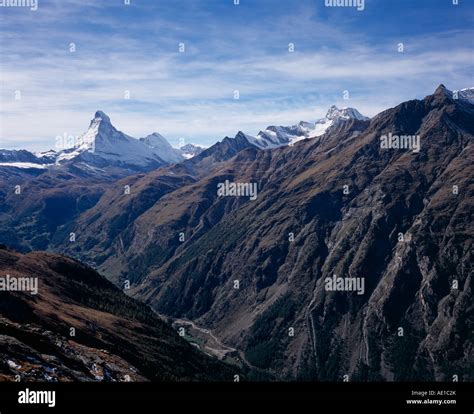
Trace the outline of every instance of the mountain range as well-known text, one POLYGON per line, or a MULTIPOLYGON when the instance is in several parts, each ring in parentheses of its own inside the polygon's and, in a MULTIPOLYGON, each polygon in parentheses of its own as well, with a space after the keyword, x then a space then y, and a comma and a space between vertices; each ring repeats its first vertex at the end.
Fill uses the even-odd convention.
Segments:
MULTIPOLYGON (((186 144, 177 149, 172 147, 162 135, 156 132, 138 140, 116 129, 112 124, 108 115, 101 111, 97 111, 90 123, 88 130, 83 134, 77 137, 57 137, 57 147, 72 147, 57 150, 51 150, 34 154, 26 150, 0 150, 0 167, 31 169, 37 168, 42 169, 58 166, 72 162, 76 164, 84 163, 91 167, 102 168, 123 168, 127 173, 151 170, 167 164, 180 162, 200 154, 205 148, 195 144, 186 144)), ((340 110, 336 106, 332 106, 325 117, 313 123, 302 121, 298 124, 293 126, 269 126, 264 131, 260 131, 256 137, 240 132, 236 134, 245 138, 250 144, 262 149, 274 148, 285 145, 291 145, 302 139, 311 138, 323 135, 328 129, 335 127, 341 123, 350 119, 369 120, 353 108, 344 108, 340 110)))
POLYGON ((190 144, 185 145, 180 149, 173 148, 161 134, 155 132, 143 138, 136 139, 118 130, 112 125, 109 117, 103 111, 97 111, 86 132, 78 137, 57 137, 56 147, 65 149, 51 150, 34 154, 26 150, 0 150, 0 167, 22 169, 41 169, 56 168, 73 163, 86 165, 90 168, 109 169, 123 169, 123 175, 141 171, 148 171, 170 163, 176 163, 200 153, 204 148, 198 145, 190 144))
MULTIPOLYGON (((304 131, 299 127, 268 127, 265 131, 278 130, 278 146, 274 140, 266 142, 261 132, 256 139, 239 131, 234 138, 226 137, 208 149, 192 144, 183 145, 179 150, 172 147, 161 134, 155 133, 137 140, 119 131, 112 125, 108 116, 101 111, 97 111, 86 132, 74 140, 75 147, 57 151, 52 150, 34 154, 26 150, 0 150, 0 233, 4 234, 10 246, 22 251, 47 249, 54 234, 59 226, 73 221, 78 215, 92 207, 110 186, 115 186, 118 179, 134 176, 138 173, 145 173, 155 170, 159 167, 187 160, 180 168, 196 165, 206 174, 211 165, 228 159, 244 148, 262 148, 269 145, 273 147, 290 145, 302 138, 295 130, 304 131), (14 186, 20 186, 23 196, 17 197, 14 186)), ((351 108, 340 110, 333 106, 326 117, 313 123, 302 122, 298 125, 308 125, 304 130, 307 136, 319 133, 325 128, 329 130, 339 127, 352 119, 367 119, 351 108)), ((172 188, 178 188, 182 183, 176 179, 172 188)))
MULTIPOLYGON (((473 378, 472 238, 474 103, 471 88, 454 93, 441 86, 422 100, 406 101, 369 119, 354 109, 331 107, 324 119, 287 126, 271 126, 253 136, 240 132, 186 158, 170 149, 158 133, 137 141, 114 129, 105 113, 97 112, 83 140, 85 146, 57 155, 53 165, 27 173, 9 165, 0 168, 0 241, 18 251, 47 250, 74 258, 91 267, 118 287, 130 284, 127 294, 175 326, 187 326, 196 347, 226 361, 231 354, 235 364, 253 376, 284 380, 361 381, 454 380, 467 381, 473 378), (222 183, 254 184, 258 191, 254 200, 244 196, 220 196, 217 190, 222 183), (347 288, 343 280, 360 283, 358 292, 347 288), (390 136, 390 147, 382 144, 390 136), (409 145, 418 141, 419 149, 409 145)), ((26 153, 2 152, 4 162, 33 162, 26 153)), ((7 271, 16 271, 15 261, 7 271)))

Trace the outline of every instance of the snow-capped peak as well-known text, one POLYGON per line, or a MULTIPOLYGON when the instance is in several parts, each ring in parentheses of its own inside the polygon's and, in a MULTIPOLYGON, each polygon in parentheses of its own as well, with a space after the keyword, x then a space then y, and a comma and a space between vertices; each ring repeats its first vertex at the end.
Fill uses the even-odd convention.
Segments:
POLYGON ((101 111, 97 111, 91 121, 88 129, 85 133, 78 137, 73 148, 66 149, 60 152, 56 160, 56 164, 78 158, 89 163, 96 162, 132 166, 142 168, 161 165, 165 163, 178 162, 183 159, 160 134, 155 133, 139 140, 132 137, 116 129, 112 124, 108 115, 101 111))
POLYGON ((358 110, 354 108, 346 107, 339 109, 336 105, 332 105, 329 109, 326 115, 326 119, 334 120, 339 119, 349 120, 350 119, 355 119, 364 121, 369 119, 361 114, 358 110))
POLYGON ((183 158, 178 150, 174 149, 170 144, 161 134, 155 132, 144 138, 140 138, 140 142, 144 143, 154 153, 163 160, 167 162, 178 162, 183 160, 183 158))
POLYGON ((140 140, 147 144, 148 146, 152 147, 156 147, 162 145, 169 145, 168 141, 160 134, 156 132, 153 132, 153 133, 144 138, 140 138, 140 140))
POLYGON ((96 111, 94 120, 100 120, 106 122, 110 124, 110 120, 109 116, 104 113, 103 111, 99 110, 97 111, 96 111))
POLYGON ((102 128, 114 128, 111 123, 109 116, 104 113, 104 112, 99 110, 95 113, 94 117, 91 121, 89 126, 89 130, 93 130, 91 131, 97 132, 100 126, 102 125, 102 128))
POLYGON ((94 117, 90 122, 88 130, 74 140, 72 148, 67 148, 60 151, 56 159, 56 163, 60 164, 75 158, 86 152, 94 153, 96 149, 96 141, 99 134, 99 129, 107 133, 104 129, 108 129, 109 130, 113 128, 110 122, 110 118, 106 114, 101 111, 97 111, 94 117), (102 122, 103 126, 101 127, 102 122))
POLYGON ((248 142, 260 148, 265 149, 274 148, 286 145, 292 145, 297 142, 304 139, 313 138, 321 136, 331 128, 337 124, 353 119, 361 121, 366 121, 370 119, 362 115, 359 111, 354 108, 345 107, 340 109, 336 106, 332 105, 324 118, 319 119, 313 123, 309 122, 301 121, 297 124, 292 126, 269 126, 264 131, 260 131, 255 137, 239 132, 242 136, 246 138, 248 142))
POLYGON ((189 159, 194 157, 198 155, 203 152, 206 148, 202 146, 195 144, 190 143, 182 146, 179 149, 180 154, 186 159, 189 159))

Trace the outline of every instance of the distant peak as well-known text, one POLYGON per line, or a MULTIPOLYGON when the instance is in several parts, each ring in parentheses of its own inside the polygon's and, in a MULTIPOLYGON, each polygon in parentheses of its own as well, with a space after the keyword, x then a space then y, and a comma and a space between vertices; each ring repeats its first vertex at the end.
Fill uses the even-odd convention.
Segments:
POLYGON ((351 119, 366 120, 370 119, 361 114, 357 109, 348 107, 340 108, 339 109, 336 105, 332 105, 329 109, 325 117, 332 120, 339 119, 351 119))
POLYGON ((444 95, 448 94, 448 91, 446 87, 442 84, 440 84, 436 89, 434 93, 434 95, 444 95))
POLYGON ((166 139, 160 134, 156 132, 153 132, 153 133, 149 135, 144 138, 140 138, 140 140, 150 147, 163 146, 163 145, 167 146, 171 146, 170 145, 166 139))
POLYGON ((338 116, 340 112, 339 108, 335 105, 332 105, 328 110, 325 118, 332 119, 338 116))

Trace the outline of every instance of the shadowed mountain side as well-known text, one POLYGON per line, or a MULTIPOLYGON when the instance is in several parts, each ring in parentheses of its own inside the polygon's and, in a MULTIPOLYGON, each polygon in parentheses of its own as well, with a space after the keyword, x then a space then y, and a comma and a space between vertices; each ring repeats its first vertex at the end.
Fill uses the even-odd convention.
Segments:
POLYGON ((78 258, 95 262, 106 276, 118 283, 129 279, 134 294, 162 313, 177 318, 187 318, 213 330, 226 344, 245 351, 247 361, 282 378, 340 380, 344 374, 359 380, 450 380, 453 374, 464 380, 472 379, 472 307, 468 306, 471 286, 468 263, 472 263, 472 176, 474 108, 468 101, 452 99, 452 94, 441 85, 432 96, 399 104, 368 121, 352 120, 314 140, 302 140, 293 146, 267 151, 245 148, 223 163, 216 163, 210 156, 207 171, 202 167, 208 150, 172 170, 164 168, 134 180, 131 193, 125 196, 116 189, 107 192, 95 207, 82 216, 73 227, 79 236, 75 244, 57 246, 78 258), (252 202, 246 197, 217 197, 217 184, 227 181, 258 184, 258 199, 252 202), (334 276, 364 279, 364 292, 327 291, 324 281, 334 276), (391 135, 419 137, 420 148, 384 148, 380 138, 391 135), (159 180, 171 180, 181 168, 180 187, 161 196, 159 180), (148 200, 148 192, 158 192, 148 200))
POLYGON ((236 370, 200 352, 183 339, 148 307, 126 295, 93 270, 71 259, 56 255, 36 252, 23 255, 0 247, 0 270, 2 279, 37 278, 38 293, 34 295, 27 291, 0 291, 0 380, 14 381, 18 374, 23 381, 212 381, 232 381, 236 370))

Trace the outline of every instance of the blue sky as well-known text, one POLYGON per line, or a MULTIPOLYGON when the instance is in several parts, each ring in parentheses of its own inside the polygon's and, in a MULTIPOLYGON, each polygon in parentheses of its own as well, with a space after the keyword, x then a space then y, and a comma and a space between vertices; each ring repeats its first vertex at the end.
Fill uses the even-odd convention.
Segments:
POLYGON ((363 12, 351 7, 325 7, 325 0, 240 0, 240 5, 234 5, 234 0, 130 0, 130 6, 122 0, 38 0, 38 10, 19 7, 0 7, 0 49, 1 89, 0 148, 24 148, 39 150, 53 148, 57 135, 78 135, 85 131, 95 111, 99 109, 107 113, 117 128, 137 138, 156 131, 164 135, 175 145, 179 140, 210 145, 227 135, 233 136, 240 130, 253 134, 271 124, 292 124, 302 120, 311 121, 324 116, 329 105, 353 106, 369 117, 404 100, 427 96, 442 82, 451 90, 474 86, 474 0, 461 0, 454 6, 452 0, 365 0, 363 12), (185 53, 179 53, 179 43, 185 43, 185 53), (398 53, 398 43, 404 43, 404 53, 398 53), (234 90, 239 90, 240 100, 234 100, 234 90), (21 91, 21 100, 15 100, 15 91, 21 91), (349 100, 343 100, 344 90, 349 91, 349 100), (294 53, 288 50, 289 43, 294 43, 294 53), (75 52, 70 51, 70 43, 75 43, 75 52), (123 99, 127 90, 131 99, 123 99))

